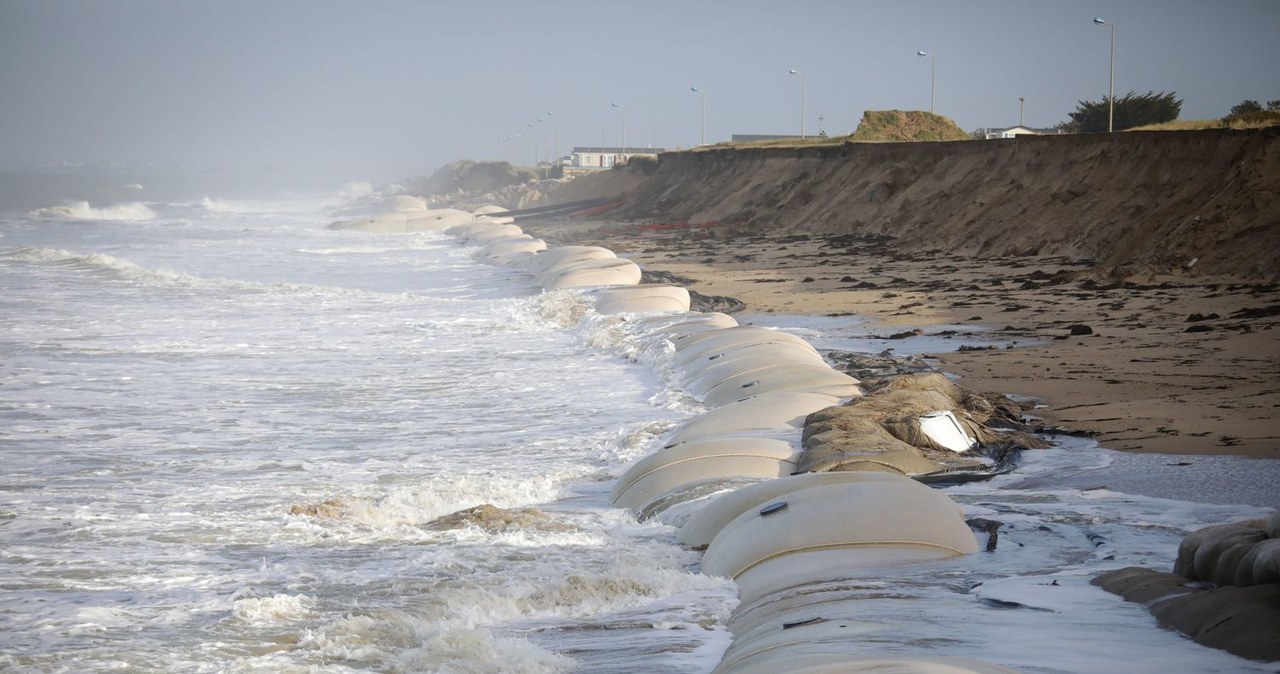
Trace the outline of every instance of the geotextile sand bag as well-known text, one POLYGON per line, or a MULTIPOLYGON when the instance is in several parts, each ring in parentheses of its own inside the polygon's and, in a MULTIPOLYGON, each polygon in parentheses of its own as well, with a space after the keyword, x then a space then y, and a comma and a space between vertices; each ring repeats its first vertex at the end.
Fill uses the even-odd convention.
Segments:
POLYGON ((1280 538, 1271 537, 1271 521, 1261 519, 1207 527, 1186 536, 1179 545, 1178 555, 1174 565, 1174 573, 1192 580, 1211 582, 1218 585, 1248 586, 1280 582, 1280 538))
POLYGON ((908 475, 916 475, 948 469, 978 468, 987 465, 979 458, 955 453, 932 440, 920 427, 919 417, 934 412, 951 410, 967 433, 981 444, 1011 443, 1020 447, 1044 447, 1046 443, 1025 432, 995 432, 984 424, 999 408, 983 397, 963 389, 941 374, 931 372, 905 375, 894 378, 843 405, 817 411, 807 418, 803 437, 805 450, 796 469, 802 471, 820 472, 836 470, 887 470, 908 475))

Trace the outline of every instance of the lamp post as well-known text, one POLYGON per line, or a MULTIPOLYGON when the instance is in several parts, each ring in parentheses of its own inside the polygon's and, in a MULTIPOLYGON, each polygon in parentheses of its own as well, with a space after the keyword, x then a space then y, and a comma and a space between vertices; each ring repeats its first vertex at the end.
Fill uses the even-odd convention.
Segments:
POLYGON ((1025 97, 1019 97, 1019 126, 1024 126, 1023 118, 1024 119, 1023 113, 1024 109, 1025 97))
POLYGON ((700 94, 701 104, 701 126, 700 145, 705 145, 705 106, 706 100, 705 91, 700 89, 696 86, 691 86, 689 91, 700 94))
POLYGON ((548 110, 547 116, 554 119, 555 123, 555 134, 554 139, 555 159, 554 166, 559 167, 561 162, 559 128, 559 118, 554 116, 554 112, 548 110))
POLYGON ((795 69, 790 69, 788 74, 795 75, 799 75, 801 79, 800 115, 800 135, 801 139, 805 138, 805 128, 804 124, 805 118, 805 74, 795 69))
POLYGON ((537 134, 533 123, 528 123, 525 131, 531 131, 530 136, 531 143, 533 154, 533 168, 535 175, 537 174, 538 158, 537 134))
POLYGON ((935 113, 936 69, 936 55, 930 54, 924 51, 917 51, 917 56, 922 57, 928 57, 931 62, 931 97, 930 112, 931 114, 935 113))
POLYGON ((620 161, 625 161, 626 148, 625 125, 625 109, 618 103, 611 103, 611 107, 619 109, 621 118, 621 144, 622 142, 621 150, 620 161))
MULTIPOLYGON (((535 129, 534 136, 535 147, 543 142, 547 143, 547 152, 549 156, 552 151, 550 147, 550 132, 544 132, 543 122, 543 118, 538 118, 538 129, 535 129)), ((544 180, 552 177, 552 163, 548 156, 547 165, 547 170, 543 175, 544 180)), ((538 170, 538 166, 542 166, 539 161, 534 164, 534 171, 538 170)), ((534 152, 535 162, 539 152, 534 152)))
POLYGON ((1111 31, 1110 52, 1110 69, 1109 82, 1108 105, 1108 133, 1113 132, 1114 108, 1114 74, 1115 52, 1115 25, 1101 17, 1095 17, 1092 22, 1097 25, 1105 25, 1109 27, 1111 31))

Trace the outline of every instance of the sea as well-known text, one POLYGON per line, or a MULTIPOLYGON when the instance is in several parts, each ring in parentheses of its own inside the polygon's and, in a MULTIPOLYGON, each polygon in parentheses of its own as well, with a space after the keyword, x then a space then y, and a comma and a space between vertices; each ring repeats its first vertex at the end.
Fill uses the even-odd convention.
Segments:
MULTIPOLYGON (((479 263, 473 249, 439 233, 388 235, 326 228, 372 203, 368 183, 320 185, 194 172, 63 168, 0 173, 0 603, 0 672, 184 672, 695 673, 712 671, 732 638, 725 625, 738 600, 732 581, 699 574, 699 554, 677 544, 672 521, 642 520, 608 502, 609 489, 630 463, 659 448, 663 432, 705 410, 674 383, 670 345, 647 337, 623 317, 598 315, 580 291, 544 292, 519 271, 479 263), (438 519, 486 504, 514 517, 507 525, 438 519)), ((990 481, 945 488, 967 515, 1003 522, 995 551, 865 575, 858 591, 869 629, 852 646, 864 654, 962 655, 1038 673, 1133 672, 1277 672, 1280 666, 1245 661, 1160 628, 1146 611, 1088 584, 1102 570, 1138 565, 1169 571, 1181 536, 1202 526, 1268 515, 1277 503, 1280 460, 1121 454, 1079 437, 1054 436, 1054 448, 1025 452, 1018 470, 990 481)), ((822 349, 882 351, 875 326, 860 318, 747 314, 738 320, 794 332, 822 349)), ((899 356, 950 349, 950 343, 926 336, 892 343, 899 356)))

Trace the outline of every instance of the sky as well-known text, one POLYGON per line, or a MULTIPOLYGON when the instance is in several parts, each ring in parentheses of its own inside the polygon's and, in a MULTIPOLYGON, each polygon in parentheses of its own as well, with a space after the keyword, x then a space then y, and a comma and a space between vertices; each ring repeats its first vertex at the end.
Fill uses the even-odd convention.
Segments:
POLYGON ((1185 119, 1221 117, 1241 99, 1280 100, 1280 0, 769 0, 540 0, 0 0, 0 166, 73 163, 194 164, 231 168, 345 172, 353 179, 387 179, 425 173, 456 159, 500 159, 526 164, 583 145, 622 145, 636 146, 689 147, 702 141, 704 101, 706 142, 726 140, 734 133, 799 134, 802 117, 808 135, 822 126, 832 135, 851 133, 865 109, 930 109, 931 62, 937 69, 932 88, 937 110, 966 130, 1018 124, 1020 96, 1027 126, 1050 126, 1065 120, 1080 100, 1101 100, 1108 92, 1111 27, 1092 23, 1099 15, 1115 26, 1115 93, 1177 92, 1185 119))

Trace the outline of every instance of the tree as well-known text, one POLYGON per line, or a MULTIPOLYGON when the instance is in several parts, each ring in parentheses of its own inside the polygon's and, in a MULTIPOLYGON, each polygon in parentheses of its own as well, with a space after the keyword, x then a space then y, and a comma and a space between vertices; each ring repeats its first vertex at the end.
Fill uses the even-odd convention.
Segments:
MULTIPOLYGON (((1160 93, 1149 92, 1143 95, 1137 95, 1132 91, 1120 98, 1115 99, 1113 130, 1122 130, 1140 126, 1168 122, 1178 119, 1183 100, 1176 97, 1176 92, 1160 93)), ((1079 101, 1076 111, 1069 113, 1070 122, 1065 123, 1065 128, 1075 132, 1104 132, 1108 130, 1109 98, 1105 96, 1102 101, 1079 101)))
POLYGON ((1231 108, 1227 117, 1234 117, 1243 114, 1253 112, 1258 112, 1264 110, 1259 101, 1248 99, 1242 101, 1231 108))
POLYGON ((1267 101, 1265 108, 1256 100, 1246 99, 1235 105, 1231 108, 1227 116, 1222 118, 1223 123, 1229 125, 1245 124, 1244 125, 1263 123, 1268 125, 1275 124, 1280 117, 1280 99, 1267 101))

